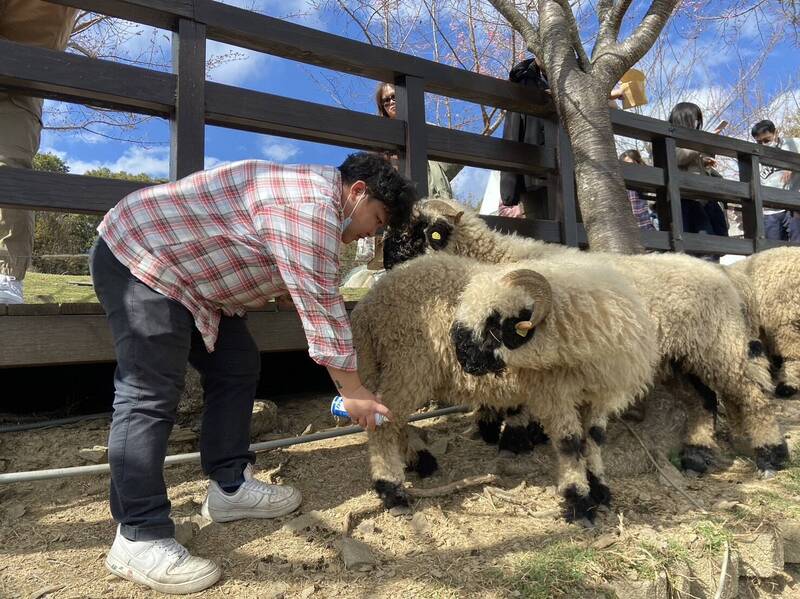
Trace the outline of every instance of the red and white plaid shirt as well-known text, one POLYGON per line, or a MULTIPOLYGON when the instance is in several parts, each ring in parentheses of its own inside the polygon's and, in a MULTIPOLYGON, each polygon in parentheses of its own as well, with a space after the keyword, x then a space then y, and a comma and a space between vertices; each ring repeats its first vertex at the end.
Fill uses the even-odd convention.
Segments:
POLYGON ((339 258, 343 217, 342 181, 337 168, 312 165, 283 165, 249 159, 193 174, 176 182, 145 188, 126 196, 106 216, 97 229, 115 256, 143 283, 184 305, 192 314, 209 352, 214 350, 221 313, 242 316, 247 308, 261 307, 270 299, 288 290, 297 308, 309 345, 309 355, 319 364, 352 371, 357 368, 349 320, 339 289, 339 258))

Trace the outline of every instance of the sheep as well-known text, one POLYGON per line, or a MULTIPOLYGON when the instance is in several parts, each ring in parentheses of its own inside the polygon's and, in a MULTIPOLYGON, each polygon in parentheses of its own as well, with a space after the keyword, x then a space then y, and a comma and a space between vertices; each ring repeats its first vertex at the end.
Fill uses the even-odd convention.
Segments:
POLYGON ((654 326, 638 294, 614 269, 531 260, 497 267, 458 256, 439 255, 423 257, 388 273, 361 300, 351 314, 354 343, 359 356, 358 372, 367 387, 380 394, 395 418, 369 433, 370 466, 374 487, 386 507, 409 504, 404 486, 404 462, 418 469, 420 461, 430 464, 431 457, 425 451, 415 457, 405 438, 407 417, 433 399, 456 395, 474 405, 504 409, 531 404, 558 453, 559 489, 564 499, 566 520, 592 523, 597 507, 611 502, 600 453, 609 415, 627 406, 652 380, 657 354, 654 326))
POLYGON ((800 294, 797 289, 800 278, 800 247, 779 247, 757 253, 726 268, 730 274, 743 276, 746 280, 737 279, 737 285, 746 290, 750 288, 754 298, 751 302, 755 306, 756 320, 767 350, 775 365, 777 384, 775 391, 777 396, 785 398, 793 396, 800 387, 800 294))
MULTIPOLYGON (((703 473, 713 461, 713 425, 718 395, 725 397, 728 415, 751 440, 758 468, 766 474, 782 468, 788 458, 788 448, 769 406, 768 394, 771 390, 769 366, 760 341, 754 337, 752 320, 747 317, 749 303, 722 267, 686 255, 664 254, 623 255, 597 252, 582 252, 578 249, 500 233, 492 230, 475 214, 454 202, 436 199, 423 202, 416 208, 415 215, 407 229, 389 231, 384 241, 384 262, 387 269, 421 254, 441 252, 471 257, 482 262, 500 264, 527 259, 580 260, 593 265, 615 264, 641 294, 657 324, 661 362, 657 377, 664 383, 682 377, 698 391, 703 401, 703 411, 696 405, 686 405, 689 420, 681 454, 683 468, 703 473)), ((679 396, 686 403, 688 395, 682 392, 679 396)))

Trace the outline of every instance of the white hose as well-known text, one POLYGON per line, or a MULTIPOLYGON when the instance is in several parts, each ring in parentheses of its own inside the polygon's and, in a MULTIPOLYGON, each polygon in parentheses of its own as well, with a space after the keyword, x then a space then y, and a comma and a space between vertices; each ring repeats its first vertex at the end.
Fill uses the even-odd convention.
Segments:
MULTIPOLYGON (((0 474, 0 484, 27 482, 96 474, 104 474, 110 472, 109 464, 102 464, 0 474)), ((363 432, 365 430, 359 426, 348 426, 297 437, 292 437, 254 444, 250 446, 250 451, 257 452, 263 451, 363 432)), ((453 406, 413 415, 407 421, 413 422, 450 414, 468 412, 469 408, 462 406, 453 406)), ((165 465, 169 465, 200 461, 200 452, 189 453, 166 456, 165 465)))

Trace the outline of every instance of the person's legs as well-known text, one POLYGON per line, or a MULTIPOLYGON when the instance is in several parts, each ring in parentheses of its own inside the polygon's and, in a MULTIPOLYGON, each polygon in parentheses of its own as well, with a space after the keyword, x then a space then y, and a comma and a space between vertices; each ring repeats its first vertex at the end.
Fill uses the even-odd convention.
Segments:
POLYGON ((772 214, 764 214, 763 218, 765 237, 767 239, 780 241, 781 240, 785 240, 784 227, 784 219, 787 212, 782 210, 781 212, 772 214))
MULTIPOLYGON (((19 303, 23 302, 22 283, 32 259, 35 226, 34 221, 35 213, 30 210, 7 208, 0 208, 0 284, 2 284, 0 303, 19 303)), ((0 93, 0 162, 0 166, 32 169, 32 161, 39 145, 41 126, 37 113, 41 105, 41 100, 0 93)))
POLYGON ((786 232, 787 240, 796 243, 800 243, 800 212, 794 212, 786 211, 785 214, 784 228, 786 232))
POLYGON ((192 350, 188 359, 201 375, 203 384, 205 405, 203 415, 200 448, 203 471, 212 479, 222 484, 238 482, 245 467, 255 461, 255 455, 249 451, 251 418, 255 394, 260 372, 260 354, 243 318, 222 316, 214 352, 208 353, 197 329, 192 337, 192 350))
POLYGON ((92 251, 91 262, 92 277, 98 297, 105 310, 112 331, 117 359, 114 410, 109 438, 109 462, 111 469, 111 510, 123 536, 132 541, 143 541, 174 537, 174 525, 169 515, 170 506, 163 477, 163 465, 183 383, 194 325, 191 314, 181 304, 154 291, 137 279, 115 257, 101 238, 92 251))

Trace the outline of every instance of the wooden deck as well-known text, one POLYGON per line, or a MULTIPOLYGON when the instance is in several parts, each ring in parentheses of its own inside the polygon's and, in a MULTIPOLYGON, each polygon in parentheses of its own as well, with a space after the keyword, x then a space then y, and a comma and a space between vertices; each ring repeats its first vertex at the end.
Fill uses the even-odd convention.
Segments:
MULTIPOLYGON (((115 358, 110 330, 101 306, 95 303, 65 303, 61 304, 42 304, 0 305, 0 328, 4 339, 14 342, 0 344, 0 368, 33 366, 112 362, 115 358)), ((296 310, 279 310, 272 301, 265 309, 248 312, 248 326, 261 352, 271 352, 301 350, 307 348, 307 342, 296 310)), ((349 312, 355 305, 356 301, 345 302, 349 312)))

